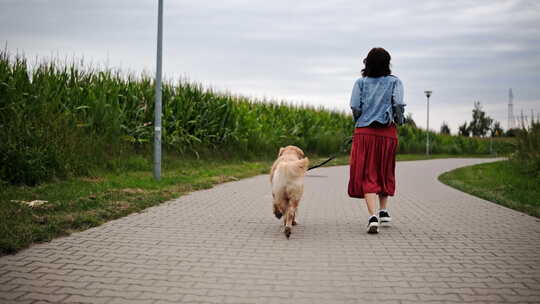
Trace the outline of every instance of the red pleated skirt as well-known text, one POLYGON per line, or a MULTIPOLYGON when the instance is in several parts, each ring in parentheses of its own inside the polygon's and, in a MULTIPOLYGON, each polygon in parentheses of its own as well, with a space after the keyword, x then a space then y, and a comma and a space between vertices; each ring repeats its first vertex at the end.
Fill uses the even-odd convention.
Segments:
POLYGON ((398 143, 396 126, 392 124, 388 126, 384 125, 372 126, 356 128, 354 134, 350 158, 350 176, 348 188, 349 197, 364 198, 365 193, 373 193, 392 197, 395 193, 395 157, 398 143))

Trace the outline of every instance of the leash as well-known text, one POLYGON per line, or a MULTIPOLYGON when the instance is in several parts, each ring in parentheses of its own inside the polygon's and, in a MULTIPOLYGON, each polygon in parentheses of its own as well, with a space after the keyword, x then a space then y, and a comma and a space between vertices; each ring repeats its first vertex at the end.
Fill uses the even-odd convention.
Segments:
MULTIPOLYGON (((324 165, 337 157, 338 154, 335 154, 317 165, 311 167, 306 170, 308 171, 317 168, 318 168, 324 165)), ((347 138, 346 138, 341 147, 340 153, 341 152, 346 151, 347 148, 350 143, 352 143, 353 138, 352 136, 347 138)))

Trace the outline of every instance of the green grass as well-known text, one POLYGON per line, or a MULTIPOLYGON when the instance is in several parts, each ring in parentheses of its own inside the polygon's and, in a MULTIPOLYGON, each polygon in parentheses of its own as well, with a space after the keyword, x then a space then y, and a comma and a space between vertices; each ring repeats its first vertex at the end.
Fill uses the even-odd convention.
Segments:
POLYGON ((168 160, 168 166, 164 168, 161 181, 154 181, 149 161, 146 171, 104 172, 93 177, 77 178, 46 183, 33 187, 4 185, 0 192, 0 251, 0 255, 13 253, 33 243, 48 241, 58 236, 67 235, 73 231, 83 230, 146 208, 192 191, 211 187, 215 184, 269 172, 271 161, 213 160, 188 160, 177 158, 168 160), (20 201, 43 200, 49 201, 45 205, 33 208, 12 200, 20 201))
POLYGON ((439 180, 446 184, 465 192, 496 203, 528 214, 536 217, 540 217, 540 178, 537 176, 532 176, 525 171, 517 164, 512 161, 501 161, 497 162, 482 164, 460 168, 445 173, 440 176, 439 180))

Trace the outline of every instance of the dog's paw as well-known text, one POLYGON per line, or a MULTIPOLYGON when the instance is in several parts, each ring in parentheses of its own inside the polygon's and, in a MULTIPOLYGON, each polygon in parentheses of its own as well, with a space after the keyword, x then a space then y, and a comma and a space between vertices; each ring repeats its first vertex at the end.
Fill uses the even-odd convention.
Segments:
POLYGON ((284 233, 288 240, 290 238, 291 232, 291 228, 289 227, 285 227, 284 232, 284 233))
POLYGON ((283 214, 280 212, 279 211, 275 211, 274 214, 277 219, 281 219, 281 218, 283 214))

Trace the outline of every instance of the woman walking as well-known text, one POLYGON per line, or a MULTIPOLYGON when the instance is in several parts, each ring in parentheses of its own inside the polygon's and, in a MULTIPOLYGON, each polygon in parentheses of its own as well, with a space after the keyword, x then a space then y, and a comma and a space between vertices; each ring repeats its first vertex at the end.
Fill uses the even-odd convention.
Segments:
POLYGON ((367 233, 378 233, 379 222, 388 224, 391 220, 388 210, 388 197, 395 195, 395 156, 398 143, 396 126, 394 122, 394 106, 403 108, 403 85, 397 77, 391 75, 390 64, 390 54, 382 48, 372 48, 364 60, 365 68, 361 70, 363 76, 354 83, 350 104, 355 121, 355 128, 350 159, 350 178, 348 188, 348 194, 352 197, 365 199, 369 214, 367 228, 367 233), (377 198, 379 202, 379 210, 376 209, 377 198))

